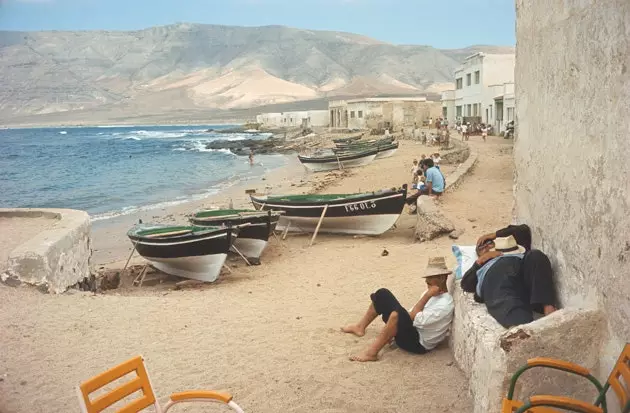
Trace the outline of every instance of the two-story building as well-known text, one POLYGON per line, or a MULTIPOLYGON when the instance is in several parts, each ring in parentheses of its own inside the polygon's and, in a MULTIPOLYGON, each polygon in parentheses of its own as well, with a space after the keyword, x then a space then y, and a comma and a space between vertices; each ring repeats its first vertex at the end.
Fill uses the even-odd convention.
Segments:
POLYGON ((514 78, 515 54, 496 54, 476 53, 466 58, 463 63, 455 72, 455 90, 445 91, 442 95, 442 114, 452 125, 457 121, 467 121, 473 123, 484 123, 493 125, 497 131, 503 131, 509 112, 513 118, 514 100, 513 94, 514 78))

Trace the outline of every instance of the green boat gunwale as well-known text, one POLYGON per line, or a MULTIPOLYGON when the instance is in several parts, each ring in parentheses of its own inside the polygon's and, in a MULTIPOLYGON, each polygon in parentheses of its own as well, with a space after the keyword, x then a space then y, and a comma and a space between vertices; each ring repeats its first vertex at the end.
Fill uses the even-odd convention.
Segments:
POLYGON ((197 236, 222 230, 226 230, 227 227, 214 226, 210 227, 206 226, 194 226, 169 226, 150 228, 132 228, 127 233, 128 237, 141 238, 150 238, 149 235, 159 236, 161 234, 167 234, 171 232, 187 231, 186 233, 176 234, 170 236, 166 236, 160 239, 170 238, 168 239, 188 237, 192 235, 197 236))
POLYGON ((274 203, 291 203, 303 205, 313 204, 314 205, 335 202, 339 203, 357 201, 362 199, 396 195, 400 194, 405 195, 407 190, 406 188, 399 188, 401 189, 389 190, 384 190, 381 192, 371 192, 347 194, 306 194, 279 196, 275 196, 263 198, 251 197, 254 201, 261 203, 273 204, 274 203))
MULTIPOLYGON (((220 209, 218 210, 203 210, 193 213, 191 217, 198 220, 206 219, 206 218, 219 220, 224 219, 239 219, 255 217, 266 217, 268 214, 268 212, 262 212, 258 210, 244 209, 220 209)), ((271 216, 280 215, 280 212, 274 212, 271 212, 271 216)))

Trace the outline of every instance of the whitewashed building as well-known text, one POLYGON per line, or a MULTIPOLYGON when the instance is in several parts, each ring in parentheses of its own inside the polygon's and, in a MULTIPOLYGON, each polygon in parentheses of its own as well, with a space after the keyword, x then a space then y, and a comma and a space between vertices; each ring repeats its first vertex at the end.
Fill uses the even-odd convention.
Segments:
POLYGON ((442 93, 441 101, 442 103, 442 117, 448 121, 449 125, 454 125, 456 121, 455 103, 456 101, 455 90, 447 90, 442 93))
POLYGON ((456 121, 466 120, 472 123, 476 122, 490 124, 499 132, 504 130, 507 119, 514 116, 514 78, 515 54, 496 54, 476 53, 466 58, 462 65, 455 72, 455 90, 445 91, 442 95, 442 112, 451 125, 456 121))
POLYGON ((373 98, 364 98, 348 100, 334 100, 329 102, 330 124, 331 128, 369 129, 382 127, 392 129, 417 124, 421 125, 423 121, 439 115, 439 105, 434 102, 428 102, 425 97, 377 97, 373 98))
POLYGON ((299 111, 275 113, 263 113, 256 116, 256 122, 260 124, 264 127, 272 128, 283 127, 326 127, 329 125, 328 120, 328 110, 311 110, 309 111, 299 111))

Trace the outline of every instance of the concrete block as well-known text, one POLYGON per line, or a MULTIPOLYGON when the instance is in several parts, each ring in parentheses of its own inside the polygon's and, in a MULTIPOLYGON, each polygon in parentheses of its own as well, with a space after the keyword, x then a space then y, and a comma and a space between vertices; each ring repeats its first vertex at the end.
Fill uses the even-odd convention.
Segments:
MULTIPOLYGON (((560 310, 546 317, 542 317, 531 323, 506 330, 488 314, 484 304, 475 303, 472 294, 465 294, 457 282, 452 291, 455 302, 455 312, 450 343, 456 362, 469 381, 470 390, 474 401, 474 413, 499 413, 502 398, 506 395, 510 379, 516 370, 530 358, 545 357, 557 358, 579 364, 594 371, 598 368, 600 348, 605 338, 605 320, 602 311, 591 309, 569 308, 560 310)), ((564 395, 593 402, 596 393, 592 384, 583 378, 548 369, 536 368, 525 373, 518 381, 516 397, 522 399, 537 393, 564 395)))
POLYGON ((53 226, 46 227, 40 232, 16 247, 8 254, 8 258, 0 277, 3 282, 10 284, 18 282, 37 286, 43 290, 53 293, 62 293, 69 287, 90 276, 89 260, 91 255, 90 240, 90 219, 88 214, 83 211, 64 209, 0 209, 0 218, 44 218, 56 221, 53 226))
POLYGON ((442 214, 439 209, 434 198, 427 196, 420 196, 417 200, 417 220, 416 225, 415 238, 421 242, 427 241, 433 239, 442 235, 451 233, 455 228, 451 221, 442 214))

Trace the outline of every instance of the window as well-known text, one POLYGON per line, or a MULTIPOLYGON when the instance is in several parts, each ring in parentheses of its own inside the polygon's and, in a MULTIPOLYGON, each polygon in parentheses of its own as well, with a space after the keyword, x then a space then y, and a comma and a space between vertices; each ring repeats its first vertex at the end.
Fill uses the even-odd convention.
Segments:
POLYGON ((514 108, 510 108, 512 107, 508 108, 507 109, 507 121, 510 122, 510 121, 514 120, 514 108))
POLYGON ((479 84, 480 82, 480 71, 475 71, 474 76, 475 74, 474 82, 475 84, 479 84))
POLYGON ((459 118, 463 117, 462 116, 462 106, 456 106, 456 116, 459 118))
POLYGON ((456 89, 462 89, 463 87, 463 79, 461 78, 457 78, 456 81, 456 89))
POLYGON ((443 107, 442 110, 442 114, 443 118, 448 118, 448 109, 447 107, 443 107))
POLYGON ((491 104, 489 107, 489 117, 491 118, 489 118, 490 120, 493 116, 493 107, 491 104))
POLYGON ((473 116, 479 116, 479 104, 473 104, 473 116))
POLYGON ((350 118, 355 118, 355 113, 356 112, 352 111, 350 113, 350 118))
POLYGON ((471 116, 472 109, 472 105, 471 104, 467 104, 466 109, 467 114, 465 115, 470 116, 471 116))
POLYGON ((362 118, 363 116, 363 111, 358 111, 358 118, 362 118))
POLYGON ((470 73, 466 75, 466 85, 469 86, 471 85, 471 75, 470 73))

